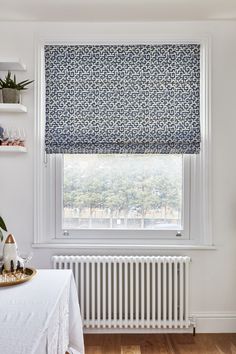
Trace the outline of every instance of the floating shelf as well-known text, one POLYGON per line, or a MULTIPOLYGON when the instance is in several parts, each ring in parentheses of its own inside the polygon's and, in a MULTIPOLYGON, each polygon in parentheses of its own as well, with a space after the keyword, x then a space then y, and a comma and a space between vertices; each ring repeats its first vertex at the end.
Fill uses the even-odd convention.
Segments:
POLYGON ((24 71, 26 70, 26 66, 24 63, 23 64, 19 58, 0 58, 0 71, 6 71, 10 70, 15 71, 24 71))
POLYGON ((12 104, 4 103, 0 103, 0 112, 5 112, 5 113, 9 112, 10 114, 10 112, 17 113, 17 112, 19 113, 23 113, 27 112, 27 107, 21 104, 12 104))
POLYGON ((26 147, 16 146, 0 146, 0 153, 3 152, 11 152, 20 153, 25 152, 27 151, 26 147))

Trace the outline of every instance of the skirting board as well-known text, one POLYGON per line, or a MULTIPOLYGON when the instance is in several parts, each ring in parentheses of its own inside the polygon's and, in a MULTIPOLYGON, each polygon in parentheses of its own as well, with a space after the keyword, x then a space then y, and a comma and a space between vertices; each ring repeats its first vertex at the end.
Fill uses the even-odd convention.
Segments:
MULTIPOLYGON (((236 333, 236 313, 231 313, 227 312, 215 313, 206 312, 202 313, 195 313, 191 316, 196 322, 196 333, 236 333)), ((98 329, 84 328, 84 333, 193 333, 193 327, 186 329, 98 329)))
POLYGON ((199 333, 236 333, 236 313, 223 312, 217 313, 209 313, 205 312, 203 313, 197 313, 192 315, 196 320, 196 332, 199 333))

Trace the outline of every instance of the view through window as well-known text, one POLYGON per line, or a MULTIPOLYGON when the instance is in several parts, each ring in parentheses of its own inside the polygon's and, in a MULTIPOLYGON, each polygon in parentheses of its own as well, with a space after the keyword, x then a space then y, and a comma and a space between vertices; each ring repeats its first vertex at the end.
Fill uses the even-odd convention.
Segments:
POLYGON ((165 229, 177 229, 182 225, 183 161, 182 155, 111 155, 87 154, 83 155, 69 154, 63 157, 63 229, 148 229, 152 230, 165 229))

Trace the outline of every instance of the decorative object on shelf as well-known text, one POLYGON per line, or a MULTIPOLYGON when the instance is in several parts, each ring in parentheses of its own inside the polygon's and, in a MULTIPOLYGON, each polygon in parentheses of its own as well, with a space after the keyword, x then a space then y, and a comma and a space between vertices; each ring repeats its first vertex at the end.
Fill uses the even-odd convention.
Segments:
POLYGON ((10 286, 15 285, 17 285, 30 280, 34 277, 37 272, 36 269, 32 268, 26 268, 23 270, 19 270, 15 272, 11 273, 4 272, 0 273, 0 287, 10 286))
POLYGON ((0 79, 0 89, 2 90, 3 102, 4 103, 16 103, 16 104, 20 103, 20 91, 25 90, 26 90, 28 85, 33 82, 33 80, 29 81, 30 80, 25 80, 18 83, 16 82, 16 78, 15 74, 12 80, 11 76, 11 72, 9 70, 4 80, 0 79))
POLYGON ((11 129, 5 128, 4 130, 1 126, 0 129, 0 147, 3 146, 8 146, 25 147, 26 134, 24 129, 11 129))
POLYGON ((0 146, 2 142, 4 137, 4 130, 0 125, 0 146))
POLYGON ((0 103, 4 103, 3 102, 2 89, 0 89, 0 103))
POLYGON ((0 215, 0 241, 3 241, 3 231, 7 232, 7 228, 5 223, 2 217, 0 215))

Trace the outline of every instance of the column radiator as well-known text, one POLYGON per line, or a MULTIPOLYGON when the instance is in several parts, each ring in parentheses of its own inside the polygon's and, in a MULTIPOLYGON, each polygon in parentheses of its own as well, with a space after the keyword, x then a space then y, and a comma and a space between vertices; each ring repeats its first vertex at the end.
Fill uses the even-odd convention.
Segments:
POLYGON ((76 282, 84 327, 89 329, 93 328, 108 329, 140 329, 151 328, 155 329, 168 328, 188 328, 191 324, 189 316, 189 269, 190 257, 138 256, 53 256, 53 266, 57 269, 72 269, 76 282))

